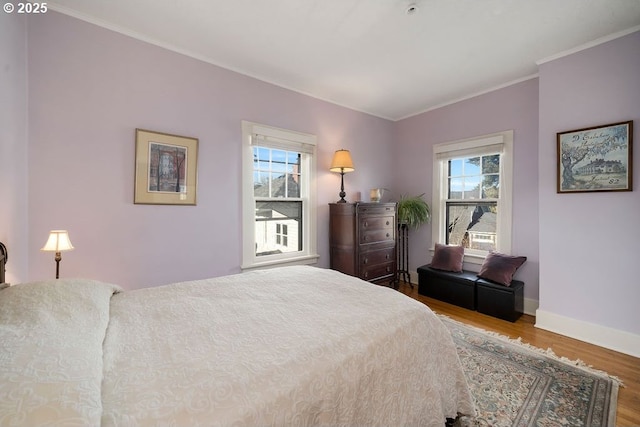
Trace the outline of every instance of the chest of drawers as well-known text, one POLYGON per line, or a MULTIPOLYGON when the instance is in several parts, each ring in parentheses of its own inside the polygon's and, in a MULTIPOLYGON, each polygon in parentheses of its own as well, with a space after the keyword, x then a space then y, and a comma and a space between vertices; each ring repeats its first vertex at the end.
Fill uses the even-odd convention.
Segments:
POLYGON ((330 203, 330 268, 376 283, 386 281, 395 285, 396 273, 396 236, 397 224, 395 203, 330 203))

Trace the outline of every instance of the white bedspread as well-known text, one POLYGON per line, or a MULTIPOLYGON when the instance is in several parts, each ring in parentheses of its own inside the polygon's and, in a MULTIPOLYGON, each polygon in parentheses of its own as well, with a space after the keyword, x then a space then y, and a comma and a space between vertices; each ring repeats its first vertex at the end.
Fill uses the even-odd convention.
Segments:
POLYGON ((102 346, 109 319, 110 298, 117 287, 87 280, 63 280, 13 286, 0 291, 0 426, 98 426, 102 412, 101 397, 101 386, 103 369, 102 346))
POLYGON ((65 297, 44 303, 65 326, 50 327, 47 317, 13 328, 3 315, 6 309, 27 311, 49 299, 45 294, 19 301, 0 292, 1 333, 0 338, 0 425, 20 424, 134 426, 402 426, 442 426, 446 417, 454 418, 458 412, 473 413, 473 403, 449 332, 427 307, 389 288, 376 286, 337 272, 313 267, 288 267, 112 294, 115 287, 95 283, 73 286, 60 286, 61 291, 96 288, 97 294, 109 296, 97 303, 93 295, 80 301, 65 297), (44 365, 34 371, 34 360, 44 365), (73 335, 71 326, 81 329, 73 335))

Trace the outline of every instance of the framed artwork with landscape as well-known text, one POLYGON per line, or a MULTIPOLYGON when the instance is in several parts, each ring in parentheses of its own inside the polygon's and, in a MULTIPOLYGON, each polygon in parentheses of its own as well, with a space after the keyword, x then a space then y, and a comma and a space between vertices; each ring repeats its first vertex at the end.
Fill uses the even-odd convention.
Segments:
POLYGON ((196 205, 198 139, 140 129, 136 129, 136 159, 134 204, 142 204, 196 205))
POLYGON ((605 125, 557 133, 557 147, 558 153, 557 168, 557 193, 597 192, 604 191, 632 191, 632 148, 633 120, 605 125))

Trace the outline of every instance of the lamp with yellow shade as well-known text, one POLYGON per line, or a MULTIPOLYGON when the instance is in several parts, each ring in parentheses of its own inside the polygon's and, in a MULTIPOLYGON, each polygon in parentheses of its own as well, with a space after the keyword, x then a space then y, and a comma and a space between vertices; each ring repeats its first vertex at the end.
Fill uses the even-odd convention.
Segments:
POLYGON ((344 191, 344 173, 351 172, 355 171, 349 150, 342 149, 335 152, 329 171, 334 172, 339 172, 341 175, 341 190, 339 194, 340 200, 336 203, 346 203, 345 197, 346 193, 344 191))
POLYGON ((73 250, 74 248, 71 243, 69 237, 67 230, 52 230, 46 243, 41 250, 44 251, 55 251, 56 271, 56 279, 60 278, 59 277, 59 264, 61 260, 61 252, 64 251, 73 250))

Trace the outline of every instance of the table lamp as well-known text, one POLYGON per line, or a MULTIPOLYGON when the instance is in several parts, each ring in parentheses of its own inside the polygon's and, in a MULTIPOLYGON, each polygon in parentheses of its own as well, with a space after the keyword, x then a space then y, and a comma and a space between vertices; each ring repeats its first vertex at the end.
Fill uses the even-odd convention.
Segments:
POLYGON ((342 149, 335 152, 329 171, 334 172, 339 172, 341 175, 341 190, 339 194, 340 200, 336 203, 346 203, 346 200, 344 198, 346 194, 344 191, 344 173, 349 172, 353 172, 355 169, 349 151, 344 149, 342 149))
POLYGON ((59 264, 61 260, 61 252, 70 250, 74 249, 70 241, 69 236, 67 230, 52 230, 45 245, 41 250, 44 251, 55 251, 56 271, 56 279, 60 278, 59 277, 59 264))

